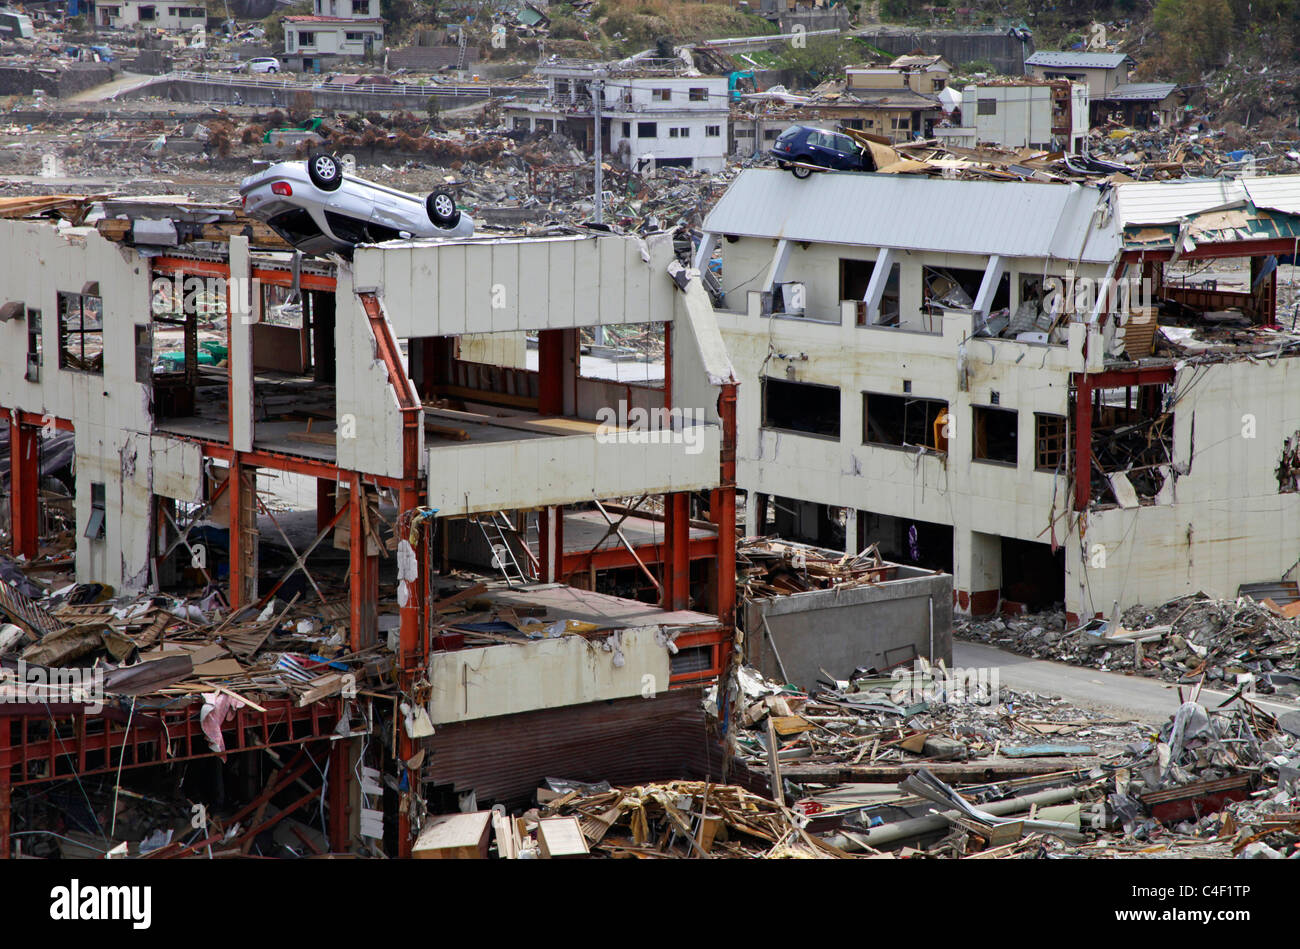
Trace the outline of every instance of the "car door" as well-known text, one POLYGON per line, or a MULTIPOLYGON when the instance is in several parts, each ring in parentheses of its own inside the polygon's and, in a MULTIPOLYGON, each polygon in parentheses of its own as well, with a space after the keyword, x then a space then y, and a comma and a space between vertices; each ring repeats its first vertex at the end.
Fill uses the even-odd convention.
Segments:
POLYGON ((830 137, 818 131, 811 131, 806 140, 807 150, 811 157, 811 163, 824 167, 833 167, 834 157, 833 152, 828 146, 830 137))

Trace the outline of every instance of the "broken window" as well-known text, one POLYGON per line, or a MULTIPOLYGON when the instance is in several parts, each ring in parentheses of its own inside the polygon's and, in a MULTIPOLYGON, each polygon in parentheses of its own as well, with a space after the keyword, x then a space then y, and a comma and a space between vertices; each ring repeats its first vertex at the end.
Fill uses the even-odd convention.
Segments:
POLYGON ((92 508, 84 536, 92 540, 100 540, 104 538, 106 533, 106 488, 104 483, 91 483, 91 496, 92 508))
POLYGON ((670 101, 672 89, 668 88, 653 89, 653 99, 659 101, 670 101))
POLYGON ((300 31, 298 34, 298 44, 302 47, 311 47, 315 45, 315 39, 314 32, 308 31, 300 31))
POLYGON ((948 405, 947 401, 863 392, 864 444, 905 447, 923 446, 931 450, 946 452, 948 447, 948 405))
POLYGON ((720 126, 716 125, 708 125, 706 128, 706 137, 720 137, 720 126))
POLYGON ((997 100, 994 98, 978 98, 977 113, 980 115, 997 115, 997 100))
POLYGON ((840 391, 838 387, 765 378, 762 380, 763 396, 763 428, 786 430, 820 436, 836 438, 840 437, 840 391))
POLYGON ((1122 497, 1133 493, 1138 498, 1154 498, 1163 485, 1172 459, 1174 415, 1163 410, 1169 386, 1163 384, 1093 389, 1091 454, 1093 463, 1092 496, 1096 501, 1112 496, 1116 502, 1125 503, 1122 497))
POLYGON ((103 341, 102 300, 96 295, 60 292, 58 296, 59 368, 103 375, 103 341))
POLYGON ((637 122, 637 134, 639 138, 653 138, 657 137, 657 123, 653 122, 637 122))
POLYGON ((707 101, 708 97, 708 92, 707 88, 698 87, 694 87, 689 89, 689 101, 707 101))
POLYGON ((1057 471, 1063 467, 1066 449, 1067 429, 1065 416, 1045 413, 1035 413, 1035 466, 1036 470, 1057 471))
POLYGON ((1018 463, 1017 443, 1018 414, 1016 410, 992 407, 976 406, 972 408, 973 416, 973 446, 972 455, 974 459, 1013 465, 1018 463))
POLYGON ((42 343, 42 315, 41 310, 28 308, 26 312, 27 326, 27 355, 25 379, 30 382, 39 382, 41 366, 43 361, 42 343))
POLYGON ((622 121, 622 136, 625 138, 631 138, 631 123, 627 121, 622 121))

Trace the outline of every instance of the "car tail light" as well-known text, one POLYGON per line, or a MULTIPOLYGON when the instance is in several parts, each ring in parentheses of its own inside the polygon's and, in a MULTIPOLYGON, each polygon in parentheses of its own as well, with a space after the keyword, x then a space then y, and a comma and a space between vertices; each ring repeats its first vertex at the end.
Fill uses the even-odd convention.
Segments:
POLYGON ((272 192, 277 195, 286 196, 292 196, 293 192, 289 183, 284 181, 279 181, 272 184, 272 192))

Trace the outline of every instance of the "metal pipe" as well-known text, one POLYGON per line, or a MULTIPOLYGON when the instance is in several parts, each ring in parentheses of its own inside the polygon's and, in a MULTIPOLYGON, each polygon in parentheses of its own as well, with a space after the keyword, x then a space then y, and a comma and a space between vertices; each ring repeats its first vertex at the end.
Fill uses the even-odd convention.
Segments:
MULTIPOLYGON (((843 850, 859 852, 868 848, 877 848, 946 829, 952 820, 963 815, 957 809, 906 820, 871 828, 864 832, 842 832, 826 838, 828 843, 843 850)), ((1052 789, 980 806, 980 809, 995 816, 1007 816, 1028 810, 1035 805, 1044 806, 1063 803, 1077 797, 1082 789, 1078 787, 1052 789)))

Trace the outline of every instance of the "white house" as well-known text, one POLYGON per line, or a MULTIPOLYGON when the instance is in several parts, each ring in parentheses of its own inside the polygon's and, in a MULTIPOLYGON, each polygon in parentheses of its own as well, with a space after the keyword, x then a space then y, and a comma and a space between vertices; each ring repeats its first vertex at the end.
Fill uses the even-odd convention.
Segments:
POLYGON ((630 166, 652 159, 658 166, 674 166, 713 171, 724 168, 728 144, 728 94, 726 78, 690 75, 680 60, 644 60, 633 63, 604 64, 582 61, 551 62, 535 70, 548 83, 548 100, 538 103, 511 103, 504 107, 505 120, 515 129, 526 131, 561 131, 575 139, 588 154, 594 147, 594 82, 604 83, 601 104, 602 153, 619 157, 630 166))
POLYGON ((301 59, 302 68, 309 71, 324 59, 341 56, 359 57, 368 53, 377 54, 382 52, 384 35, 383 20, 379 13, 379 0, 314 0, 314 12, 309 15, 284 17, 285 55, 292 60, 301 59))
POLYGON ((951 146, 974 147, 981 143, 994 144, 1009 148, 1029 148, 1080 153, 1089 131, 1089 91, 1086 82, 1021 80, 1013 82, 968 85, 962 91, 960 127, 935 129, 935 134, 951 146))
POLYGON ((110 4, 98 4, 95 9, 96 20, 99 26, 122 29, 136 28, 143 29, 159 29, 173 31, 188 31, 206 24, 207 12, 203 3, 192 0, 187 4, 159 2, 140 0, 119 0, 110 4))

